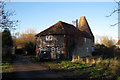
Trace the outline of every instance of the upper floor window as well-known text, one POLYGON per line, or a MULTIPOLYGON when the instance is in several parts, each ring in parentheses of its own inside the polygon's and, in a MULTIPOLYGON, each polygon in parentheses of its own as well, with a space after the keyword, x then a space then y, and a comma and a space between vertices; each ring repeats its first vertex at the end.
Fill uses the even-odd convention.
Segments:
POLYGON ((47 37, 46 35, 46 41, 51 41, 53 37, 52 35, 48 35, 47 37))
POLYGON ((86 42, 86 38, 84 38, 85 44, 86 42))

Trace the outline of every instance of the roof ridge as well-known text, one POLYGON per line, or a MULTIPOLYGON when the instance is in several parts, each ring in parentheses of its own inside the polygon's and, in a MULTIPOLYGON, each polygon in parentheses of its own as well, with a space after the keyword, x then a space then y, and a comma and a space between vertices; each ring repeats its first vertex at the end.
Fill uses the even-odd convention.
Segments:
POLYGON ((65 23, 61 21, 59 21, 61 26, 62 26, 64 32, 66 32, 64 28, 62 23, 65 23))
POLYGON ((75 27, 75 26, 66 22, 61 21, 59 22, 64 23, 72 26, 75 27))

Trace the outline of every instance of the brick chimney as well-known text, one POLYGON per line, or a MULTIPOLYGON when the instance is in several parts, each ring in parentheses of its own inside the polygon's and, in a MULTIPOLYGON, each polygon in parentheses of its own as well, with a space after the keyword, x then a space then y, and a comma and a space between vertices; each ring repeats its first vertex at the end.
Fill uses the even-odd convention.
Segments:
POLYGON ((76 19, 76 28, 78 28, 78 19, 76 19))

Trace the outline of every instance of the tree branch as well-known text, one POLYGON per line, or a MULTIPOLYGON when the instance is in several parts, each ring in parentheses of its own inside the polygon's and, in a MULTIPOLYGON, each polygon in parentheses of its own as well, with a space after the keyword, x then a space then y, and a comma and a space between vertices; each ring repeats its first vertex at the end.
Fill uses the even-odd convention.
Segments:
POLYGON ((109 15, 105 17, 109 17, 113 15, 111 14, 113 14, 119 10, 115 10, 109 15))
POLYGON ((115 0, 114 0, 119 6, 120 4, 120 3, 115 0))
POLYGON ((112 25, 109 25, 113 27, 114 26, 118 25, 120 22, 116 23, 112 25))

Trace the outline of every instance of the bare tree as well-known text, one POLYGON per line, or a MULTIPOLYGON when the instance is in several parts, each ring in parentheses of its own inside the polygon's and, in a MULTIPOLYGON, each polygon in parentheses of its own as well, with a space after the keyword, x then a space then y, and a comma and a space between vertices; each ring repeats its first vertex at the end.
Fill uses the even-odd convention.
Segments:
MULTIPOLYGON (((118 13, 118 21, 119 19, 120 15, 119 17, 120 11, 120 1, 113 0, 115 1, 115 2, 118 6, 119 7, 115 9, 108 15, 105 17, 111 17, 113 14, 118 13)), ((119 21, 115 23, 110 26, 115 26, 119 24, 120 22, 119 21)))
POLYGON ((12 20, 11 17, 15 15, 15 11, 6 11, 5 8, 5 4, 6 6, 5 2, 1 1, 0 2, 0 26, 1 30, 5 30, 3 29, 8 28, 9 30, 14 29, 15 31, 18 21, 19 20, 12 20))
POLYGON ((118 40, 120 40, 120 1, 113 0, 115 1, 115 2, 118 6, 119 7, 115 9, 107 16, 105 17, 109 17, 116 13, 118 13, 118 22, 115 23, 111 25, 113 27, 117 25, 118 25, 118 40))

